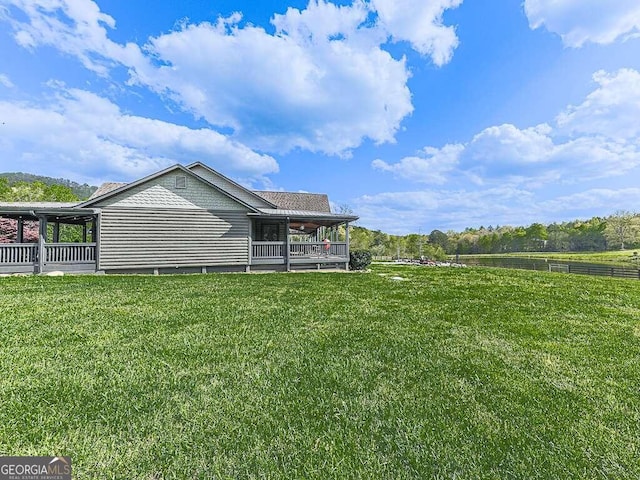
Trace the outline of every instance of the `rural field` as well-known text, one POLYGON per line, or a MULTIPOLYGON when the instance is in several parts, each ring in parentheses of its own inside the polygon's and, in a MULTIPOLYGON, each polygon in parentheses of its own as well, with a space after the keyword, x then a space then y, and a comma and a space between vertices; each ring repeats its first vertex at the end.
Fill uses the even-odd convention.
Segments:
POLYGON ((640 287, 639 281, 486 268, 446 269, 375 264, 371 273, 235 274, 179 276, 110 276, 16 277, 0 279, 0 455, 70 455, 76 478, 152 479, 195 478, 237 478, 640 479, 640 287))

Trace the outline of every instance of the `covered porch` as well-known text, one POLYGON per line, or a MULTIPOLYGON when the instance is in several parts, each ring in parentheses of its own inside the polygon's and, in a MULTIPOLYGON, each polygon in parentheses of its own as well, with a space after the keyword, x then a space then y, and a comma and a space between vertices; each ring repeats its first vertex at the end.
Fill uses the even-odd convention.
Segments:
POLYGON ((270 211, 268 215, 263 215, 252 219, 250 241, 250 266, 280 266, 287 271, 299 268, 315 268, 332 267, 348 269, 349 261, 349 233, 350 223, 358 217, 321 212, 270 211))
POLYGON ((98 234, 98 214, 92 210, 75 208, 71 205, 58 204, 50 205, 39 203, 24 204, 0 204, 0 218, 2 222, 2 237, 0 245, 0 274, 29 273, 45 273, 55 271, 84 273, 97 271, 98 234))

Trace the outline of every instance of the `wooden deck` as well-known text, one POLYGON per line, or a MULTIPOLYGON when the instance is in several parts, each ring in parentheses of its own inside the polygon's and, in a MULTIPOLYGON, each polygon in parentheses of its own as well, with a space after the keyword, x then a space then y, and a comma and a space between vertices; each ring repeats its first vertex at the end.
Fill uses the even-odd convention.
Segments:
POLYGON ((289 243, 289 249, 287 253, 287 242, 275 242, 253 241, 252 246, 251 265, 283 265, 287 263, 294 265, 299 265, 306 264, 310 265, 330 263, 338 263, 345 264, 349 262, 349 258, 346 242, 334 242, 330 244, 328 250, 323 242, 293 242, 289 243))
POLYGON ((96 272, 96 243, 54 243, 41 245, 37 243, 17 243, 15 244, 0 244, 0 273, 44 273, 53 271, 74 272, 96 272), (42 255, 43 261, 39 262, 42 255))
MULTIPOLYGON (((97 247, 95 243, 15 243, 13 244, 0 244, 0 274, 15 273, 45 273, 55 271, 83 273, 97 272, 97 247)), ((250 241, 248 269, 252 266, 277 266, 285 269, 294 268, 310 268, 335 265, 341 268, 347 268, 349 259, 347 242, 331 242, 328 249, 323 242, 274 242, 250 241)))

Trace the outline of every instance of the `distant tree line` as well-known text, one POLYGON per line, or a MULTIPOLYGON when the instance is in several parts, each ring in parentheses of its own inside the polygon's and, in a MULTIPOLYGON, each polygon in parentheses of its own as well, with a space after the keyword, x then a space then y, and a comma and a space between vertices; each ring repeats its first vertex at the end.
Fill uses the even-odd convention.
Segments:
POLYGON ((438 260, 457 254, 492 254, 523 252, 577 252, 640 248, 640 215, 625 211, 618 211, 608 217, 594 217, 588 220, 576 220, 569 222, 547 224, 535 223, 525 227, 499 226, 468 228, 461 232, 433 230, 430 234, 412 234, 400 236, 386 234, 378 230, 374 231, 361 227, 352 227, 350 234, 350 240, 353 248, 370 250, 374 256, 413 258, 425 257, 438 260))

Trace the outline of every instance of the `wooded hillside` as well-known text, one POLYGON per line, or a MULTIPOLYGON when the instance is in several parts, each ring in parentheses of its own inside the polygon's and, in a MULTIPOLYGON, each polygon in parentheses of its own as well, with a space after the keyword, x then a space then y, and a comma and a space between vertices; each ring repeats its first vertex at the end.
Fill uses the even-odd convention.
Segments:
POLYGON ((93 192, 97 190, 98 187, 86 184, 82 184, 63 178, 56 178, 19 172, 9 172, 5 173, 0 173, 0 179, 5 178, 10 186, 23 183, 31 184, 37 182, 39 182, 49 186, 57 185, 69 188, 78 199, 83 200, 89 198, 93 192))

